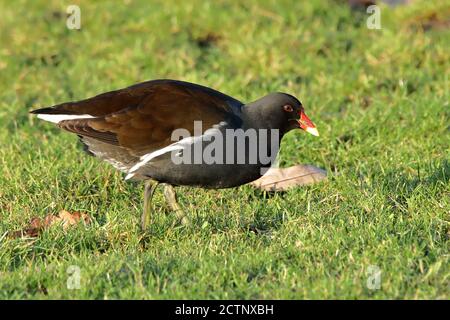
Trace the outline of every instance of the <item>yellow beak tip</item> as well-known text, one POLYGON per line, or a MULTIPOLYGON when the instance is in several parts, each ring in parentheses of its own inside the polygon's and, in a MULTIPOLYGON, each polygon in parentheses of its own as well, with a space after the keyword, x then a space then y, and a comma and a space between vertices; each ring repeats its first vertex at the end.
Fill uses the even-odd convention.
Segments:
POLYGON ((317 129, 312 127, 307 127, 305 131, 315 136, 319 136, 319 133, 317 129))

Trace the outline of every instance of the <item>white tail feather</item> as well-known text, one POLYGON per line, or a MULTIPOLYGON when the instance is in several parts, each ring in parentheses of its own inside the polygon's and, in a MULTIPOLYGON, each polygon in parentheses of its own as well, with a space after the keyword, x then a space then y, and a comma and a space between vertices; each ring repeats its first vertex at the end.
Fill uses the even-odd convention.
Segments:
POLYGON ((82 119, 87 118, 85 119, 91 118, 95 118, 92 116, 87 114, 81 115, 75 115, 55 114, 39 114, 36 116, 40 119, 54 123, 58 123, 65 120, 82 119))

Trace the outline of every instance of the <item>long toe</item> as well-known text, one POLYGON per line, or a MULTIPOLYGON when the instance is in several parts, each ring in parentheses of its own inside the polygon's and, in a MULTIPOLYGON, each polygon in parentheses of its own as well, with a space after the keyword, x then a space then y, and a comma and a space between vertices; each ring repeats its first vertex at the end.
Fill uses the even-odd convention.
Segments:
POLYGON ((179 204, 177 200, 177 198, 174 187, 173 186, 169 184, 165 184, 164 193, 164 194, 166 201, 170 208, 175 214, 180 221, 182 225, 189 225, 190 221, 186 214, 179 204))

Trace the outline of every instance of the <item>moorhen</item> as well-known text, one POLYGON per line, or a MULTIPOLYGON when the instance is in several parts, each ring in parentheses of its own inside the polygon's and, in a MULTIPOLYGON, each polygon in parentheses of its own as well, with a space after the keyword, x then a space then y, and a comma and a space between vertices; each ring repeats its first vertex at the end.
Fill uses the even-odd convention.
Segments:
POLYGON ((183 81, 162 79, 144 82, 122 89, 104 93, 88 99, 60 104, 51 107, 30 111, 40 118, 55 123, 61 128, 78 135, 87 152, 104 160, 127 174, 126 179, 145 180, 144 207, 141 224, 144 231, 148 225, 152 208, 151 200, 158 183, 165 184, 164 195, 170 207, 185 224, 188 220, 178 204, 173 186, 183 185, 217 189, 239 186, 260 178, 275 159, 280 141, 285 133, 296 127, 318 136, 317 128, 306 115, 300 101, 292 95, 281 93, 272 93, 256 101, 246 104, 210 88, 183 81))

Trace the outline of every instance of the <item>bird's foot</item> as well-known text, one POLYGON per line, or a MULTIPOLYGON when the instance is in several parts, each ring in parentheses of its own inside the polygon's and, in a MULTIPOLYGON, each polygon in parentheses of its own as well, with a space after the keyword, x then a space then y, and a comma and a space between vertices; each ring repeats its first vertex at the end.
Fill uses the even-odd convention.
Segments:
POLYGON ((179 204, 177 200, 177 198, 174 187, 172 185, 166 184, 165 183, 164 194, 164 195, 168 204, 170 208, 175 214, 180 221, 182 225, 187 225, 191 224, 189 219, 179 204))

